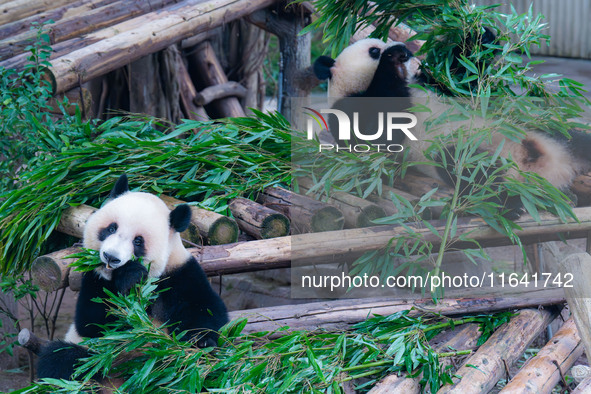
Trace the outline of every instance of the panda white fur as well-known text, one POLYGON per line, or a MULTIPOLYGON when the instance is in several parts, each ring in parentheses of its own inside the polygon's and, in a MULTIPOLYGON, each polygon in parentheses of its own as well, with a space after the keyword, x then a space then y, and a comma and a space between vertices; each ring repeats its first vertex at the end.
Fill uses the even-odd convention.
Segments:
POLYGON ((196 260, 183 246, 180 235, 189 225, 191 214, 190 208, 185 204, 179 205, 172 211, 156 196, 146 193, 129 191, 127 177, 122 174, 111 191, 109 202, 89 217, 84 230, 84 247, 99 250, 100 258, 104 266, 84 274, 76 306, 75 322, 66 336, 66 342, 53 341, 41 351, 38 364, 38 378, 47 377, 69 379, 74 370, 74 364, 79 358, 88 356, 87 350, 76 344, 84 337, 98 337, 102 335, 100 326, 108 323, 114 318, 107 315, 107 306, 103 303, 92 302, 93 298, 106 298, 104 288, 119 294, 127 294, 131 288, 147 277, 161 278, 157 285, 158 296, 147 312, 157 322, 172 324, 167 330, 174 332, 189 331, 185 339, 195 338, 199 347, 217 346, 218 331, 228 320, 226 308, 220 297, 212 288, 204 272, 196 260), (137 259, 142 258, 143 264, 149 267, 149 271, 137 259))
MULTIPOLYGON (((510 140, 499 133, 492 134, 490 143, 481 146, 481 150, 496 151, 500 143, 504 143, 501 155, 505 157, 511 156, 521 170, 535 172, 543 177, 556 187, 563 190, 568 188, 577 174, 591 169, 591 164, 588 153, 591 149, 591 136, 581 131, 571 130, 571 140, 554 138, 545 133, 529 130, 520 142, 510 140)), ((401 43, 395 43, 382 50, 379 62, 369 84, 364 89, 357 81, 366 80, 366 76, 357 77, 355 81, 348 85, 349 75, 331 73, 331 81, 337 81, 342 90, 350 92, 349 97, 396 97, 402 99, 395 101, 394 108, 389 104, 379 104, 372 109, 373 113, 382 112, 396 112, 403 111, 418 103, 425 104, 425 91, 411 88, 408 84, 421 83, 416 57, 401 43)), ((449 133, 462 126, 461 122, 443 124, 437 129, 430 129, 428 136, 424 135, 424 127, 412 129, 418 141, 409 141, 401 132, 397 141, 374 141, 374 143, 386 143, 403 144, 408 151, 408 159, 413 162, 421 162, 428 161, 424 153, 434 136, 449 133)), ((433 94, 427 94, 431 114, 415 113, 419 120, 418 125, 424 124, 426 116, 435 116, 448 108, 433 94)), ((453 185, 455 181, 446 168, 430 166, 417 166, 420 171, 453 185)), ((508 210, 507 217, 515 219, 525 212, 518 197, 503 201, 508 210)), ((357 104, 351 104, 346 97, 334 103, 333 107, 350 113, 357 104)), ((332 129, 331 134, 339 143, 336 131, 332 129)), ((361 70, 356 63, 352 69, 361 70)), ((449 146, 448 151, 453 152, 453 146, 449 146)))
POLYGON ((336 98, 347 97, 365 91, 369 85, 377 68, 382 50, 388 45, 379 39, 367 38, 358 41, 344 49, 335 60, 326 56, 320 56, 314 63, 313 68, 316 75, 320 80, 329 80, 328 87, 328 91, 329 97, 336 98))

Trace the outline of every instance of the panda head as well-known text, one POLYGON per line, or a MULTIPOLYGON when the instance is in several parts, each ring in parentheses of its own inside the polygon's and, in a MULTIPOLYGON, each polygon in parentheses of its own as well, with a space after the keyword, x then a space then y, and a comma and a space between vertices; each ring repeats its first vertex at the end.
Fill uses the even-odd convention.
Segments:
POLYGON ((382 51, 389 45, 378 39, 369 38, 358 41, 344 49, 335 59, 325 56, 319 57, 314 63, 314 71, 317 77, 322 80, 329 79, 328 97, 337 98, 345 97, 360 93, 367 89, 378 66, 382 51))
POLYGON ((129 192, 127 177, 123 174, 118 180, 111 192, 109 200, 105 205, 89 217, 84 230, 84 247, 99 251, 100 258, 104 266, 97 270, 99 274, 108 279, 112 271, 131 261, 141 258, 144 264, 149 265, 149 277, 159 277, 165 272, 166 268, 176 264, 183 264, 188 257, 188 253, 182 244, 180 233, 188 227, 191 216, 190 208, 185 204, 180 205, 171 211, 161 199, 149 193, 129 192))

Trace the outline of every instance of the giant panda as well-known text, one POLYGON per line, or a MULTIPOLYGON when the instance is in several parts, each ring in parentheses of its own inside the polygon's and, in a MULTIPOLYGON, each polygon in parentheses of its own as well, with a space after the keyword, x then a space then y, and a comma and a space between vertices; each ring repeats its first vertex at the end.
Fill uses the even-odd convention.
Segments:
POLYGON ((365 91, 369 85, 378 66, 381 53, 388 45, 379 39, 367 38, 358 41, 345 48, 335 59, 325 56, 321 56, 314 61, 313 68, 314 72, 317 78, 321 80, 328 80, 328 96, 336 99, 344 97, 348 97, 365 91))
POLYGON ((185 340, 194 339, 199 347, 217 346, 218 331, 228 320, 228 314, 223 301, 212 288, 204 272, 196 260, 182 244, 180 233, 188 227, 192 213, 188 205, 180 204, 171 211, 160 198, 144 192, 130 192, 126 175, 122 175, 117 181, 106 204, 90 216, 85 226, 83 243, 86 248, 98 250, 103 265, 95 270, 84 273, 76 307, 75 321, 66 335, 65 341, 52 341, 41 350, 38 363, 37 374, 39 378, 56 378, 69 379, 74 370, 74 365, 78 359, 89 356, 88 350, 76 344, 84 337, 96 338, 102 335, 100 326, 108 323, 113 319, 107 313, 108 306, 104 303, 97 303, 92 299, 106 297, 105 289, 117 294, 127 294, 131 288, 147 277, 159 278, 156 291, 159 295, 149 307, 148 314, 159 323, 167 323, 169 332, 179 333, 187 330, 185 340))
MULTIPOLYGON (((502 142, 504 146, 500 154, 505 157, 511 157, 516 163, 520 170, 537 173, 559 189, 566 190, 571 184, 576 175, 591 169, 591 161, 588 153, 591 149, 591 136, 583 131, 570 130, 571 138, 555 137, 548 134, 528 129, 520 142, 508 139, 500 133, 494 133, 488 142, 478 148, 494 153, 502 142)), ((443 112, 448 108, 436 96, 422 89, 410 88, 410 84, 421 84, 423 79, 416 65, 416 59, 403 43, 395 43, 383 49, 376 69, 367 88, 349 96, 366 98, 375 97, 398 97, 394 104, 379 104, 372 109, 374 114, 378 112, 394 112, 403 111, 417 104, 424 104, 427 98, 433 116, 443 112)), ((462 125, 459 121, 442 125, 425 136, 424 126, 413 129, 417 141, 411 141, 401 132, 391 143, 404 145, 407 152, 406 159, 412 162, 424 162, 433 159, 425 157, 425 150, 436 135, 449 134, 462 125)), ((451 174, 451 169, 444 166, 421 165, 416 167, 419 171, 453 185, 458 181, 451 174)), ((519 196, 511 197, 497 196, 506 209, 505 217, 512 219, 518 219, 525 211, 519 196)), ((333 107, 351 113, 355 108, 351 99, 343 98, 334 103, 333 107)), ((446 149, 449 156, 434 158, 441 163, 449 163, 454 147, 450 146, 446 149)), ((424 124, 426 113, 414 113, 420 118, 419 125, 424 124)), ((331 133, 339 145, 337 132, 332 128, 331 133)), ((338 83, 345 86, 348 77, 344 76, 338 83)), ((467 190, 469 185, 464 182, 460 190, 467 190)), ((478 178, 484 180, 487 174, 481 174, 478 178)), ((358 89, 358 83, 349 85, 358 89)), ((373 130, 371 123, 367 130, 373 130)), ((340 76, 331 76, 338 80, 340 76)), ((374 141, 381 144, 385 141, 374 141)), ((475 123, 475 127, 482 126, 475 123)))

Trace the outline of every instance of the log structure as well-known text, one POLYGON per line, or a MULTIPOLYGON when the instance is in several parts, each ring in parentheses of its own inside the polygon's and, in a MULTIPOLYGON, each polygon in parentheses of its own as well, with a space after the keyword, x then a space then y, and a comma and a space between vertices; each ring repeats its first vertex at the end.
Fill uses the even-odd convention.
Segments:
POLYGON ((335 207, 309 197, 301 195, 279 187, 266 188, 259 196, 257 200, 266 206, 281 212, 289 217, 292 225, 292 230, 299 234, 303 233, 340 230, 344 227, 344 217, 341 211, 335 207))
POLYGON ((546 327, 557 316, 554 311, 542 309, 526 309, 520 311, 518 315, 512 318, 509 323, 497 329, 485 344, 480 347, 476 353, 466 360, 465 364, 455 374, 462 377, 460 381, 456 378, 453 385, 447 385, 441 388, 437 393, 462 393, 471 394, 485 393, 493 388, 505 372, 505 364, 509 367, 520 357, 530 344, 546 327))
POLYGON ((253 236, 258 239, 265 239, 279 237, 288 235, 290 230, 290 223, 288 218, 284 215, 274 210, 250 200, 243 198, 235 198, 230 202, 229 207, 240 228, 245 232, 253 236))

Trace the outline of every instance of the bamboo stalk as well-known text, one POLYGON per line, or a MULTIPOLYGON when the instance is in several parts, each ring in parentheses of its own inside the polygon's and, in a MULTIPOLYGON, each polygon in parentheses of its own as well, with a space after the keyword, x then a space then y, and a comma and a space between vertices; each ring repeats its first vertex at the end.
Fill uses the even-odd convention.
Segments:
MULTIPOLYGON (((143 0, 121 0, 92 9, 79 8, 77 11, 84 11, 80 13, 69 12, 60 20, 47 27, 53 44, 88 33, 88 32, 95 31, 149 12, 154 11, 174 2, 176 0, 154 0, 147 2, 143 0)), ((36 31, 28 31, 0 41, 0 59, 6 59, 23 52, 26 46, 30 44, 36 37, 36 31)))
POLYGON ((292 226, 292 231, 296 230, 297 233, 315 232, 341 230, 344 225, 344 217, 341 211, 334 207, 322 202, 290 191, 279 187, 266 188, 258 198, 261 203, 286 215, 290 218, 292 226))
MULTIPOLYGON (((332 191, 329 197, 325 198, 327 203, 339 209, 343 214, 345 218, 345 227, 350 228, 354 228, 367 227, 372 225, 372 220, 385 217, 386 213, 382 207, 363 199, 344 192, 332 191)), ((298 185, 306 194, 319 195, 319 193, 310 193, 310 189, 314 186, 313 182, 307 178, 298 178, 298 185)))
POLYGON ((574 320, 571 318, 565 322, 548 343, 539 351, 537 355, 530 359, 500 392, 505 394, 514 393, 527 393, 538 394, 551 393, 556 384, 561 380, 561 372, 564 376, 574 363, 583 354, 583 347, 574 320))
MULTIPOLYGON (((203 85, 209 87, 209 86, 222 85, 228 83, 227 77, 215 54, 210 42, 206 41, 198 45, 191 53, 188 57, 190 65, 194 68, 203 85)), ((241 117, 246 115, 239 101, 236 97, 227 97, 217 100, 212 104, 219 117, 241 117)))
POLYGON ((465 363, 456 373, 461 379, 454 378, 454 385, 445 385, 437 393, 485 393, 492 389, 505 372, 505 364, 509 367, 520 357, 530 344, 546 327, 555 317, 556 313, 543 309, 526 309, 521 311, 506 324, 502 326, 494 332, 487 342, 482 345, 465 363))
POLYGON ((274 210, 250 200, 243 198, 235 198, 230 202, 229 207, 240 228, 245 232, 253 236, 258 239, 266 239, 289 235, 290 227, 289 219, 284 215, 274 210))

